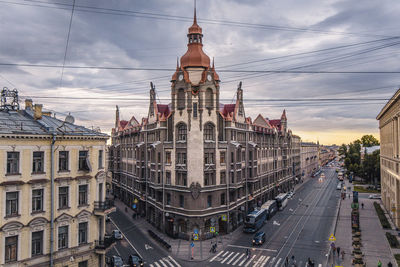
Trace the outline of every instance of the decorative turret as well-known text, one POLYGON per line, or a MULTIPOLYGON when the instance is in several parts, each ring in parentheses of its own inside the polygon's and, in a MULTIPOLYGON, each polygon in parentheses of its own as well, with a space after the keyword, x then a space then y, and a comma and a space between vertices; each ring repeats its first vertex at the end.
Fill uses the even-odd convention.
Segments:
POLYGON ((119 108, 117 104, 116 106, 116 110, 115 117, 116 115, 115 122, 115 127, 116 131, 118 131, 119 123, 120 119, 119 108))
POLYGON ((286 112, 284 108, 282 115, 281 116, 281 127, 282 132, 286 132, 287 128, 287 121, 286 112))

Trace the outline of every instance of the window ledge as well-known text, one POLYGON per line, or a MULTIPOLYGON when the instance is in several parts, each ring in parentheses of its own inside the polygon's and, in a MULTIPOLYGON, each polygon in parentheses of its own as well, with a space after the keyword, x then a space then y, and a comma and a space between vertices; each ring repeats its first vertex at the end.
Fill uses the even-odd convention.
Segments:
POLYGON ((71 208, 69 207, 63 207, 56 209, 59 211, 63 210, 67 210, 71 208))
POLYGON ((46 172, 32 172, 31 175, 41 175, 46 174, 46 172))
POLYGON ((42 214, 46 212, 43 210, 39 211, 32 211, 31 214, 32 215, 42 214))
POLYGON ((21 176, 21 173, 6 173, 5 176, 21 176))
POLYGON ((10 214, 12 215, 7 215, 3 218, 7 219, 12 218, 16 218, 22 216, 19 214, 10 214))
POLYGON ((77 208, 88 207, 91 205, 87 204, 81 204, 77 206, 79 207, 77 208))
POLYGON ((70 170, 59 170, 58 173, 70 173, 70 170))

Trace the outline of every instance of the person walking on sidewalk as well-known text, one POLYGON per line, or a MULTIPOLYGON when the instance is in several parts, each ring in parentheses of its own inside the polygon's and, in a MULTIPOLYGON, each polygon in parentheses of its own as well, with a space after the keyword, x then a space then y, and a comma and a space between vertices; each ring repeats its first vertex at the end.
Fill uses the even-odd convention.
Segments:
POLYGON ((387 266, 389 267, 393 267, 392 263, 390 261, 387 266))
POLYGON ((344 260, 345 253, 343 249, 341 252, 342 260, 344 260))
POLYGON ((381 267, 382 267, 382 263, 379 259, 378 261, 378 265, 376 266, 381 267))

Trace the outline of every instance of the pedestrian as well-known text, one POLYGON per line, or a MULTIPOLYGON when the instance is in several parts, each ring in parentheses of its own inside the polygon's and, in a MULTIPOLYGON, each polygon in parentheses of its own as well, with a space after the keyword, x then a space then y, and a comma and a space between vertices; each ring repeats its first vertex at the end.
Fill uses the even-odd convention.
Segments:
POLYGON ((286 258, 285 263, 285 267, 288 267, 289 263, 289 259, 287 255, 286 258))
POLYGON ((337 247, 336 251, 337 249, 338 258, 340 255, 340 247, 337 247))
POLYGON ((364 203, 361 203, 362 209, 364 209, 364 203))
POLYGON ((378 261, 378 265, 376 266, 381 267, 382 267, 382 263, 379 259, 378 261))
POLYGON ((342 260, 344 260, 345 253, 343 249, 341 252, 342 260))
POLYGON ((393 267, 392 263, 390 261, 387 266, 389 267, 393 267))
POLYGON ((336 247, 334 245, 332 249, 333 251, 333 256, 337 255, 336 254, 336 247))

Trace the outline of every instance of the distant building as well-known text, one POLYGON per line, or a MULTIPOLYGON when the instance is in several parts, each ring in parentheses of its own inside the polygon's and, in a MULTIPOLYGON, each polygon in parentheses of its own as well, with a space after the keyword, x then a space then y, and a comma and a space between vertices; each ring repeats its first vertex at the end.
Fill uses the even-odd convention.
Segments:
POLYGON ((399 121, 400 107, 400 88, 385 105, 377 116, 377 120, 379 120, 380 138, 380 158, 381 180, 381 195, 383 203, 396 225, 396 226, 400 228, 400 177, 399 171, 400 157, 400 142, 399 129, 400 125, 399 121))
POLYGON ((297 135, 293 135, 292 138, 292 151, 293 165, 294 171, 295 181, 298 182, 300 181, 302 177, 301 174, 301 138, 298 136, 297 135))
POLYGON ((319 168, 319 160, 318 156, 319 146, 317 143, 309 142, 301 142, 300 156, 301 160, 301 176, 304 177, 308 177, 313 175, 319 168))
POLYGON ((194 16, 194 21, 188 32, 188 50, 181 58, 171 79, 171 104, 157 104, 156 92, 152 84, 150 92, 148 117, 138 120, 134 116, 128 121, 120 119, 117 106, 115 127, 112 131, 112 142, 110 153, 113 193, 130 207, 136 202, 134 210, 147 218, 149 222, 172 237, 190 239, 194 233, 198 233, 200 239, 212 238, 214 230, 222 234, 227 233, 241 225, 247 213, 279 193, 287 191, 293 187, 294 177, 292 153, 293 135, 287 127, 287 119, 285 110, 280 119, 271 120, 259 114, 254 121, 245 116, 242 83, 237 87, 235 103, 223 104, 220 100, 220 80, 213 63, 202 50, 203 42, 202 30, 194 16))
POLYGON ((25 110, 20 110, 18 106, 12 107, 3 98, 0 114, 0 190, 1 203, 0 216, 0 266, 23 266, 48 267, 52 258, 54 266, 105 266, 103 240, 105 232, 105 223, 104 216, 106 211, 105 198, 105 147, 108 135, 73 124, 73 119, 70 115, 65 121, 57 119, 48 112, 42 112, 42 105, 34 104, 27 98, 25 110))
POLYGON ((326 164, 336 158, 336 151, 332 148, 328 146, 319 145, 318 159, 319 163, 319 167, 325 166, 326 164))

